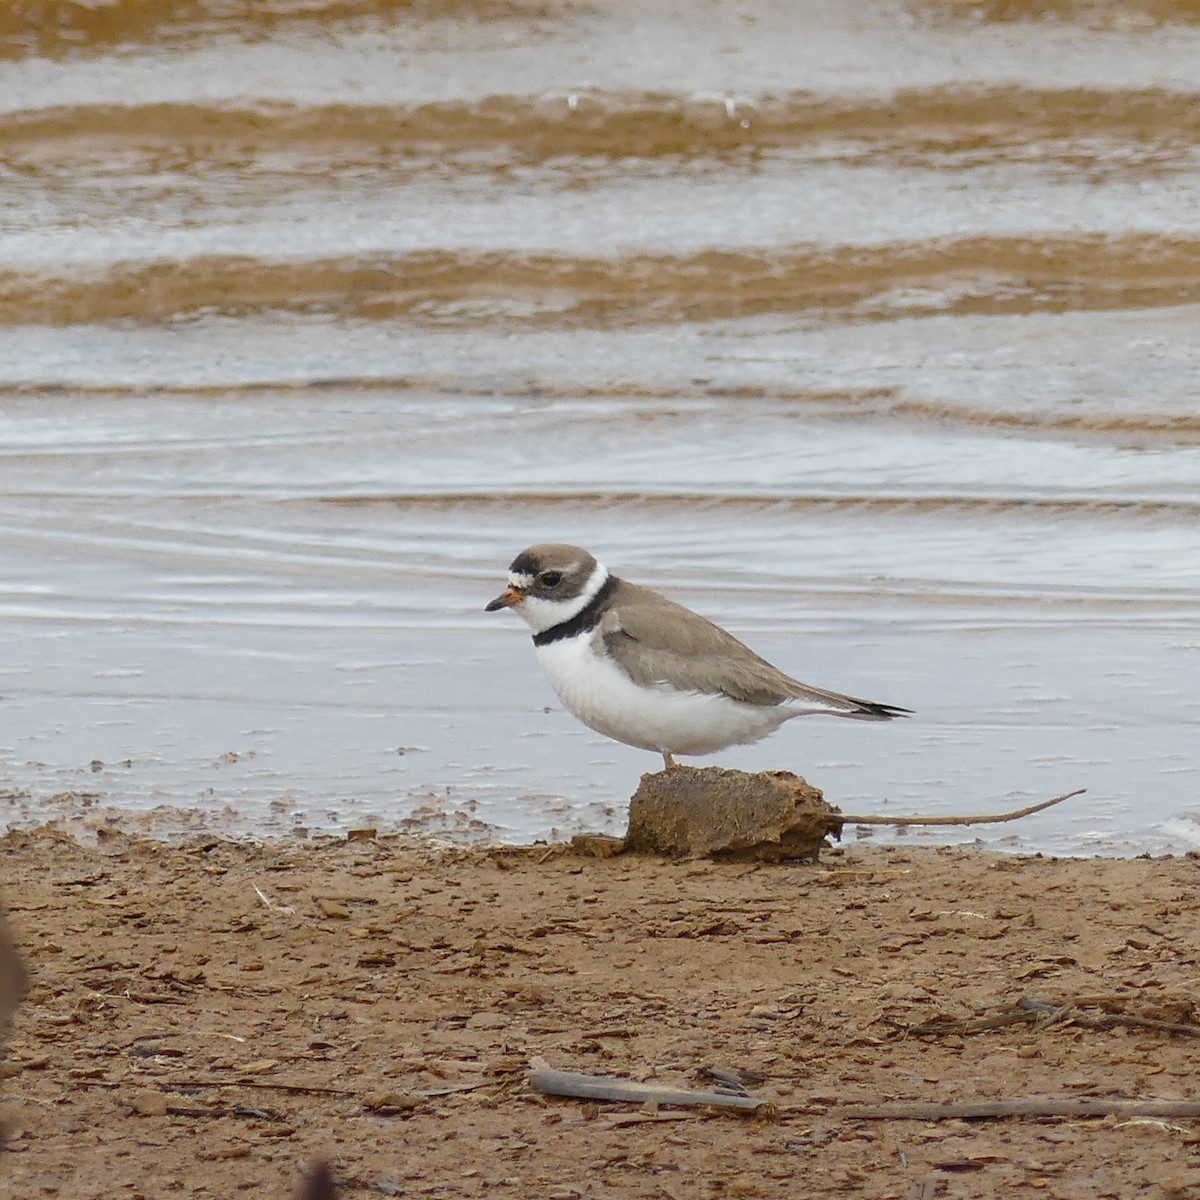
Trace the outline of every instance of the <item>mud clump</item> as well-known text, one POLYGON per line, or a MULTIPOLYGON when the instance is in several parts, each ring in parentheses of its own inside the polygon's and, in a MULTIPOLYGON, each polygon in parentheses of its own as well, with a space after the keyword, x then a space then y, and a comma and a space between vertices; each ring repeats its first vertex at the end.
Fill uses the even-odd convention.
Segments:
POLYGON ((822 792, 789 771, 746 772, 713 767, 705 768, 678 767, 643 776, 631 801, 625 849, 683 857, 707 856, 762 861, 817 858, 828 837, 841 838, 842 820, 838 810, 824 801, 822 792))

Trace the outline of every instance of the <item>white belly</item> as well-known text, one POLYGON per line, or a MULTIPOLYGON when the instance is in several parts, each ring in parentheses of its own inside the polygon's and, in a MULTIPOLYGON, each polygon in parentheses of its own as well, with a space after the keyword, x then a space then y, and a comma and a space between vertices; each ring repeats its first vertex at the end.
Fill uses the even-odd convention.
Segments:
POLYGON ((567 638, 536 648, 538 660, 563 705, 585 725, 613 739, 639 748, 680 755, 705 755, 732 745, 754 742, 774 731, 780 724, 799 713, 784 706, 754 706, 719 695, 677 691, 663 684, 649 689, 638 686, 611 660, 591 647, 598 635, 567 638))

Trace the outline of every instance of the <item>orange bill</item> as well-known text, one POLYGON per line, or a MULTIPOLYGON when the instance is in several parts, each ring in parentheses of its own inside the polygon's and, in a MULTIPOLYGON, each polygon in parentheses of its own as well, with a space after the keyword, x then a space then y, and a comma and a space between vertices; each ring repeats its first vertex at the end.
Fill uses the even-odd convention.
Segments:
POLYGON ((486 605, 485 611, 490 612, 513 606, 521 601, 524 597, 524 592, 510 584, 502 594, 486 605))

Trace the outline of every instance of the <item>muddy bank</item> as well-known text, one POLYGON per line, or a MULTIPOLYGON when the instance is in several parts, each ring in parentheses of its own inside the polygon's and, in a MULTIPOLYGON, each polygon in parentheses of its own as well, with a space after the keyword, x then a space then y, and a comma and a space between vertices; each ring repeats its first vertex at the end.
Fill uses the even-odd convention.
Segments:
POLYGON ((245 256, 206 256, 183 262, 126 262, 82 273, 77 263, 57 279, 45 271, 0 270, 0 321, 69 324, 108 320, 159 321, 217 310, 229 315, 259 312, 334 313, 349 319, 407 319, 439 326, 460 325, 474 316, 468 305, 489 294, 495 302, 493 317, 519 328, 568 324, 617 329, 687 321, 704 322, 783 313, 836 316, 849 322, 922 315, 1004 315, 1179 306, 1200 301, 1194 266, 1200 248, 1197 238, 1066 236, 1057 239, 973 238, 831 252, 819 246, 793 247, 776 253, 704 251, 693 255, 632 254, 601 258, 558 257, 542 254, 420 252, 386 261, 319 260, 268 264, 245 256))
POLYGON ((965 849, 853 848, 812 867, 582 859, 556 849, 464 851, 358 839, 252 845, 209 836, 176 847, 114 833, 85 846, 48 827, 0 842, 15 936, 31 967, 32 989, 16 1023, 2 1109, 12 1136, 0 1173, 0 1195, 291 1195, 303 1162, 329 1155, 349 1195, 776 1196, 802 1178, 811 1194, 1017 1196, 1181 1195, 1200 1184, 1200 1122, 1173 1120, 856 1121, 834 1115, 839 1104, 1060 1097, 1195 1099, 1200 1037, 1096 1019, 1131 1016, 1193 1028, 1200 949, 1200 856, 1137 860, 1014 858, 965 849), (775 1123, 553 1100, 530 1093, 525 1072, 539 1058, 558 1068, 709 1087, 706 1068, 740 1072, 780 1110, 775 1123), (1076 1006, 1083 1023, 1062 1020, 904 1037, 903 1027, 1012 1014, 1023 998, 1076 1006))

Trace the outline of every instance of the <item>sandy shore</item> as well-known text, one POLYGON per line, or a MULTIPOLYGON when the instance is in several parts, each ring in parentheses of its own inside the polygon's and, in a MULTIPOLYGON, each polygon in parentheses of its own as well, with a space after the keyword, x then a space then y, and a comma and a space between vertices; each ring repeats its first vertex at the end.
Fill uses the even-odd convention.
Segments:
POLYGON ((905 1198, 942 1196, 1181 1197, 1200 1190, 1200 1120, 1129 1117, 927 1121, 859 1119, 836 1111, 845 1104, 1051 1098, 1198 1099, 1200 1032, 1200 856, 1150 860, 1017 858, 964 849, 854 848, 815 865, 754 866, 577 857, 561 849, 463 851, 372 839, 256 845, 207 836, 174 846, 116 833, 88 846, 48 826, 0 840, 12 929, 33 977, 9 1044, 3 1110, 11 1141, 0 1159, 0 1195, 14 1197, 293 1196, 305 1163, 330 1158, 346 1195, 609 1197, 844 1195, 905 1198), (529 1090, 528 1066, 539 1059, 559 1068, 711 1088, 709 1069, 738 1072, 778 1110, 777 1120, 549 1099, 529 1090), (1076 1019, 904 1035, 904 1026, 1012 1015, 1023 998, 1074 1006, 1076 1019), (1185 1025, 1184 1031, 1119 1023, 1130 1017, 1185 1025))

